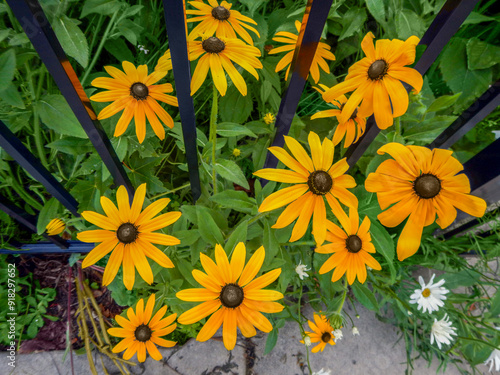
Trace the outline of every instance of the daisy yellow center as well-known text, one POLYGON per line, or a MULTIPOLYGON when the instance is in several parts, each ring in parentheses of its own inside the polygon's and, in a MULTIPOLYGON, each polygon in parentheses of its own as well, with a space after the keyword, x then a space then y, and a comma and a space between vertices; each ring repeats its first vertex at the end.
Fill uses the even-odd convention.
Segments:
POLYGON ((135 330, 134 334, 136 339, 141 342, 145 342, 151 339, 152 331, 147 325, 143 324, 139 326, 135 330))
POLYGON ((140 82, 133 83, 130 89, 130 94, 137 100, 145 100, 147 97, 149 93, 148 87, 144 84, 140 82))
POLYGON ((350 235, 346 240, 346 246, 347 250, 351 253, 358 253, 362 248, 362 242, 360 238, 356 235, 350 235))
POLYGON ((422 296, 426 298, 430 296, 431 292, 430 293, 430 289, 427 288, 422 291, 422 296))
POLYGON ((128 244, 133 242, 137 239, 138 235, 138 231, 137 229, 133 224, 129 223, 122 223, 116 232, 116 235, 119 241, 125 244, 128 244))
POLYGON ((383 60, 382 59, 376 61, 372 63, 368 70, 368 75, 371 80, 379 80, 383 78, 387 73, 388 68, 388 64, 383 60))
POLYGON ((221 302, 224 307, 232 308, 236 308, 243 302, 244 298, 244 294, 243 290, 239 285, 231 283, 232 284, 227 284, 223 287, 221 292, 219 298, 221 302))
MULTIPOLYGON (((357 116, 358 111, 358 107, 357 107, 352 114, 349 119, 354 121, 357 116)), ((346 103, 342 103, 340 107, 341 112, 342 111, 346 103)))
POLYGON ((327 332, 324 332, 321 337, 321 340, 326 343, 328 343, 331 339, 332 336, 331 333, 327 332))
POLYGON ((425 199, 430 199, 438 195, 441 189, 441 183, 439 179, 435 176, 431 174, 423 174, 416 179, 413 185, 414 190, 419 197, 425 199))
POLYGON ((211 53, 218 53, 222 52, 225 48, 225 44, 223 41, 216 37, 210 37, 202 41, 202 47, 206 52, 211 53))
POLYGON ((333 180, 329 173, 325 171, 319 170, 313 172, 309 175, 307 183, 310 191, 317 195, 324 195, 329 192, 333 186, 333 180))
POLYGON ((222 21, 227 20, 230 16, 230 11, 224 7, 222 6, 217 6, 212 9, 212 16, 216 19, 222 21))

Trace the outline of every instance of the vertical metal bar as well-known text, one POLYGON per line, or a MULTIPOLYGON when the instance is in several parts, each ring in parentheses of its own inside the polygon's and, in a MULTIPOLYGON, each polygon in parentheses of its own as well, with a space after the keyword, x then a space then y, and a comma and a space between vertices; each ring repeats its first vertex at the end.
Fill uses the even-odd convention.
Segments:
MULTIPOLYGON (((308 76, 310 68, 333 0, 308 0, 297 42, 291 67, 292 75, 281 102, 280 106, 276 119, 276 134, 272 146, 284 147, 284 135, 288 134, 294 116, 308 76)), ((265 163, 263 168, 276 168, 279 160, 268 151, 265 163)), ((262 180, 263 186, 268 180, 262 180)))
POLYGON ((51 75, 77 118, 111 174, 116 184, 125 186, 129 192, 129 196, 133 196, 134 189, 106 134, 103 129, 78 78, 48 21, 40 5, 38 0, 6 0, 51 75))
POLYGON ((171 56, 175 85, 179 106, 187 162, 192 193, 194 203, 201 196, 201 188, 198 165, 196 123, 193 100, 191 96, 190 87, 191 78, 190 63, 188 58, 187 43, 186 28, 184 0, 163 0, 164 15, 171 56))
POLYGON ((427 147, 432 148, 449 148, 477 124, 481 121, 500 105, 500 80, 497 80, 494 84, 490 86, 488 90, 479 98, 465 111, 448 127, 427 147))
MULTIPOLYGON (((419 45, 426 45, 426 49, 413 68, 424 75, 439 55, 444 47, 458 30, 479 0, 448 0, 443 6, 421 39, 419 45)), ((347 162, 351 168, 356 164, 360 157, 361 157, 380 131, 372 114, 367 121, 365 133, 358 142, 350 146, 346 152, 347 162)))
POLYGON ((10 130, 0 119, 0 147, 2 148, 12 157, 35 179, 44 185, 47 191, 57 199, 74 215, 79 217, 78 210, 78 203, 74 198, 52 175, 41 163, 10 130))
MULTIPOLYGON (((0 209, 31 231, 37 234, 37 227, 36 225, 37 219, 36 217, 25 212, 3 197, 0 197, 0 209)), ((59 236, 49 236, 45 233, 42 235, 49 240, 62 249, 68 249, 68 243, 63 239, 59 236)))

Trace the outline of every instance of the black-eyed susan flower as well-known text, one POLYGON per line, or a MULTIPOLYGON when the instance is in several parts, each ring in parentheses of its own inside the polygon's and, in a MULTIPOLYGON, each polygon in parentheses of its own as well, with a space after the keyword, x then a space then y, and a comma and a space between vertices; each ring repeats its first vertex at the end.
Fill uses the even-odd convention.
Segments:
POLYGON ((359 104, 362 112, 368 116, 374 113, 375 119, 379 128, 385 129, 393 124, 393 118, 401 116, 407 111, 409 100, 406 90, 400 81, 405 82, 412 86, 417 94, 421 89, 423 84, 423 78, 417 70, 405 66, 414 63, 416 46, 419 42, 419 38, 412 36, 405 41, 397 40, 378 40, 374 49, 373 40, 374 36, 370 31, 364 38, 361 45, 366 57, 349 68, 348 74, 343 82, 327 90, 323 95, 324 100, 329 102, 348 92, 354 91, 349 98, 342 112, 340 121, 345 124, 359 104))
POLYGON ((263 247, 258 248, 245 266, 246 253, 245 244, 240 242, 235 248, 230 263, 223 248, 217 244, 215 248, 215 262, 201 252, 200 257, 201 263, 206 273, 196 270, 191 271, 194 279, 204 287, 182 290, 175 295, 183 301, 204 302, 185 312, 179 316, 178 322, 182 324, 191 324, 211 315, 196 337, 197 341, 206 341, 212 337, 223 323, 223 341, 226 349, 232 350, 236 344, 237 326, 245 337, 252 337, 256 335, 255 327, 264 332, 270 332, 272 328, 271 322, 260 312, 269 313, 275 313, 283 311, 283 306, 275 301, 283 298, 283 294, 273 290, 266 290, 262 289, 276 280, 282 271, 279 267, 255 279, 263 263, 265 256, 265 251, 263 247))
POLYGON ((335 282, 347 273, 347 281, 351 286, 357 276, 359 283, 365 283, 367 275, 366 266, 376 270, 381 270, 380 264, 373 257, 370 253, 375 253, 375 248, 371 241, 371 236, 369 232, 371 222, 367 216, 359 226, 359 216, 356 209, 349 209, 349 218, 343 211, 338 213, 337 217, 343 229, 331 222, 327 220, 327 233, 326 240, 331 243, 319 246, 314 250, 318 253, 325 254, 329 254, 334 253, 325 262, 319 270, 320 275, 326 273, 335 268, 331 281, 335 282))
POLYGON ((198 62, 191 81, 191 96, 197 91, 204 81, 210 68, 213 81, 220 94, 224 96, 227 90, 227 83, 225 72, 227 72, 233 83, 240 93, 245 96, 247 93, 247 86, 243 78, 233 64, 235 62, 250 73, 258 80, 259 78, 256 69, 262 69, 262 63, 257 59, 261 54, 258 48, 248 45, 237 39, 226 39, 211 36, 213 37, 203 37, 202 41, 191 41, 188 43, 189 53, 189 59, 193 61, 199 58, 198 62))
POLYGON ((267 113, 263 118, 264 122, 268 125, 269 125, 275 121, 275 116, 271 113, 267 113))
POLYGON ((123 338, 112 350, 113 353, 118 353, 124 351, 123 358, 128 361, 136 352, 139 363, 146 361, 146 351, 154 359, 158 361, 162 359, 162 355, 158 350, 156 346, 171 347, 175 346, 176 342, 160 338, 175 330, 177 325, 174 322, 176 318, 176 314, 172 314, 165 318, 163 318, 167 310, 167 306, 162 306, 153 317, 153 313, 155 302, 155 294, 152 294, 144 307, 144 299, 140 299, 137 303, 135 313, 133 307, 127 310, 127 319, 119 315, 115 316, 115 320, 121 326, 108 329, 108 333, 113 336, 123 338))
POLYGON ((215 0, 208 0, 209 5, 200 0, 196 1, 191 1, 188 3, 197 9, 195 10, 186 10, 186 14, 196 16, 188 19, 187 22, 195 22, 202 21, 191 32, 188 39, 192 40, 203 34, 209 36, 216 35, 217 37, 230 38, 237 38, 237 34, 248 44, 253 45, 253 41, 251 36, 245 29, 252 31, 260 38, 258 31, 247 23, 258 25, 255 21, 235 10, 231 10, 232 4, 225 1, 219 3, 215 0))
POLYGON ((358 202, 356 196, 346 189, 356 187, 355 178, 344 174, 349 168, 345 157, 333 165, 334 148, 333 143, 326 137, 322 144, 319 137, 315 132, 310 132, 308 138, 312 159, 298 141, 285 135, 285 142, 293 157, 281 147, 269 147, 269 151, 292 170, 274 169, 262 169, 254 173, 258 177, 273 181, 295 184, 277 191, 265 198, 259 208, 259 212, 267 212, 288 205, 272 228, 284 228, 290 224, 298 218, 291 235, 290 242, 298 241, 305 233, 313 216, 313 233, 317 243, 323 243, 326 236, 326 213, 325 198, 335 215, 343 210, 338 200, 349 207, 357 208, 358 202))
MULTIPOLYGON (((305 332, 311 343, 320 343, 311 349, 311 353, 316 353, 319 351, 323 352, 327 344, 334 345, 336 344, 334 340, 333 328, 330 324, 325 316, 320 314, 314 313, 313 318, 314 322, 308 320, 308 324, 312 332, 305 332)), ((301 339, 300 343, 305 343, 305 341, 301 339)))
MULTIPOLYGON (((297 41, 299 32, 301 25, 301 21, 295 21, 295 26, 297 30, 297 35, 289 32, 281 31, 276 33, 273 39, 275 41, 287 44, 287 45, 275 48, 270 51, 269 54, 274 54, 289 51, 277 64, 275 71, 278 72, 287 67, 285 78, 287 81, 297 41)), ((326 60, 335 60, 334 54, 330 51, 331 47, 325 43, 319 42, 317 46, 316 52, 311 65, 310 70, 311 75, 316 84, 319 81, 320 75, 319 67, 320 68, 329 75, 330 69, 326 60)))
MULTIPOLYGON (((329 103, 335 105, 339 109, 329 109, 315 113, 311 118, 312 119, 331 117, 335 116, 339 122, 332 139, 334 146, 340 143, 345 136, 344 147, 345 148, 349 147, 352 143, 356 143, 364 132, 366 127, 366 118, 363 113, 357 107, 347 121, 348 122, 341 122, 341 114, 347 101, 346 95, 342 95, 329 103)), ((322 93, 329 88, 327 86, 320 84, 320 88, 316 90, 322 93)))
POLYGON ((64 223, 61 219, 55 218, 56 219, 52 219, 46 227, 46 231, 49 236, 57 235, 63 232, 65 228, 65 224, 64 223))
POLYGON ((166 49, 168 50, 159 58, 157 65, 156 65, 154 70, 157 71, 161 71, 168 72, 173 69, 172 68, 171 54, 170 49, 166 49))
POLYGON ((406 146, 396 143, 390 143, 381 147, 378 151, 380 155, 387 153, 394 158, 382 162, 375 173, 370 173, 365 183, 366 190, 370 192, 376 192, 380 208, 385 211, 378 215, 378 219, 384 226, 395 227, 409 217, 398 240, 397 248, 398 258, 401 261, 415 254, 420 245, 422 232, 424 227, 430 225, 435 221, 443 229, 449 226, 455 220, 457 213, 457 208, 473 216, 480 217, 484 215, 487 205, 483 199, 470 195, 470 185, 466 174, 458 174, 463 168, 462 164, 452 156, 452 151, 441 149, 430 149, 418 146, 406 146))
POLYGON ((120 136, 125 132, 130 122, 134 117, 137 137, 140 144, 144 141, 146 133, 146 117, 155 133, 162 141, 165 137, 165 131, 162 122, 171 129, 174 124, 172 118, 157 101, 161 101, 173 106, 178 106, 177 98, 166 94, 173 92, 172 84, 168 83, 153 85, 168 73, 160 70, 148 75, 147 65, 141 65, 136 68, 131 62, 125 61, 122 64, 124 72, 112 66, 104 66, 105 70, 113 77, 100 77, 93 80, 91 84, 96 87, 108 89, 109 91, 99 93, 90 97, 91 100, 98 102, 114 102, 102 110, 98 116, 99 120, 108 118, 123 110, 124 110, 115 128, 114 137, 120 136))
POLYGON ((106 216, 90 211, 82 211, 83 218, 93 224, 104 229, 86 231, 76 234, 79 240, 85 242, 102 242, 91 251, 85 258, 82 264, 83 268, 94 264, 110 252, 112 253, 106 265, 102 281, 104 285, 110 285, 123 262, 123 282, 127 289, 131 290, 134 284, 136 268, 142 278, 149 284, 153 283, 153 274, 147 258, 150 258, 163 267, 168 268, 174 267, 172 261, 161 251, 152 244, 159 244, 169 246, 177 245, 181 242, 175 237, 160 233, 152 233, 177 221, 182 214, 178 212, 169 212, 153 218, 168 205, 171 199, 165 198, 157 200, 142 210, 146 192, 146 184, 142 184, 136 191, 131 206, 129 202, 129 197, 125 186, 120 186, 117 192, 118 209, 108 197, 101 197, 100 202, 106 216))

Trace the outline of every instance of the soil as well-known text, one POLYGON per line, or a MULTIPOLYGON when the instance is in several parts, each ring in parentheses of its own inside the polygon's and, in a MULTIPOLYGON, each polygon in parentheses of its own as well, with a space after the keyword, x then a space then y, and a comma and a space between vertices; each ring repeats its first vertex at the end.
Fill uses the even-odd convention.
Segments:
MULTIPOLYGON (((68 309, 70 313, 70 322, 71 328, 70 339, 74 350, 81 349, 84 345, 79 335, 76 314, 78 303, 75 286, 75 278, 80 271, 83 280, 88 280, 89 285, 98 287, 93 292, 94 297, 101 310, 104 319, 108 326, 112 326, 111 320, 116 315, 121 313, 126 307, 118 306, 111 297, 111 293, 107 288, 102 286, 102 271, 91 268, 82 270, 79 263, 70 268, 68 261, 69 255, 50 254, 50 255, 33 256, 23 255, 19 257, 10 257, 9 261, 15 263, 20 277, 33 273, 33 285, 37 279, 41 288, 55 288, 56 296, 47 309, 47 315, 56 316, 58 320, 54 321, 44 318, 45 323, 34 339, 22 340, 18 353, 25 354, 34 352, 66 349, 66 334, 68 322, 68 309), (68 300, 69 291, 70 295, 68 300)), ((91 324, 89 323, 89 332, 92 332, 91 324)), ((24 294, 29 291, 23 289, 24 294)), ((4 350, 1 345, 0 350, 4 350)))

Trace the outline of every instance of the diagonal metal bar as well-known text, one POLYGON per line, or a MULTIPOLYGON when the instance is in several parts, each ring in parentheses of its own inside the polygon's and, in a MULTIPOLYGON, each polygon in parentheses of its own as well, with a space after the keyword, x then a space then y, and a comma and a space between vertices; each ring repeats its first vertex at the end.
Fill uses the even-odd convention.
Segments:
POLYGON ((442 148, 449 148, 477 124, 481 121, 500 105, 500 80, 498 80, 478 99, 432 142, 428 147, 432 149, 437 147, 442 148))
POLYGON ((0 147, 2 148, 28 172, 31 176, 44 185, 44 186, 49 193, 57 199, 74 215, 79 217, 78 210, 78 203, 74 198, 52 175, 41 163, 10 130, 0 119, 0 147))
POLYGON ((191 75, 190 68, 190 62, 188 58, 186 30, 185 5, 183 0, 163 0, 163 6, 172 64, 182 126, 183 135, 191 187, 194 203, 201 196, 201 189, 198 165, 198 159, 196 125, 194 106, 190 90, 191 75))
POLYGON ((37 0, 6 0, 51 75, 77 118, 111 174, 116 184, 125 186, 129 193, 129 197, 133 197, 134 189, 106 134, 103 129, 77 76, 48 21, 46 16, 37 0))
POLYGON ((59 253, 57 254, 80 253, 88 253, 95 247, 95 243, 85 243, 78 241, 71 240, 73 241, 68 241, 68 246, 66 249, 62 250, 57 246, 51 243, 41 242, 33 244, 25 244, 21 245, 19 250, 0 249, 0 254, 24 254, 31 255, 36 254, 59 253))
MULTIPOLYGON (((308 74, 325 24, 333 1, 331 0, 308 0, 306 7, 293 58, 291 67, 292 75, 281 102, 275 123, 276 133, 272 146, 284 147, 284 136, 288 134, 294 116, 307 79, 308 74)), ((279 160, 268 151, 265 163, 263 168, 276 168, 279 160)), ((263 186, 268 180, 262 180, 263 186)))
MULTIPOLYGON (((425 45, 426 49, 413 68, 424 75, 439 55, 444 47, 458 30, 479 0, 448 0, 443 6, 421 39, 419 45, 425 45)), ((347 162, 351 169, 356 163, 373 141, 380 131, 372 114, 367 121, 365 134, 361 137, 359 141, 349 147, 344 156, 347 157, 347 162)))
MULTIPOLYGON (((36 217, 25 212, 10 202, 4 197, 0 197, 0 209, 31 231, 37 234, 37 227, 36 225, 37 219, 36 217)), ((67 249, 68 247, 67 241, 66 241, 59 236, 49 236, 45 233, 42 235, 47 239, 54 243, 58 248, 63 249, 67 249)))

